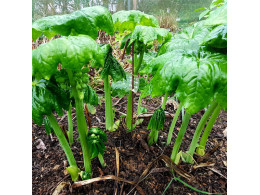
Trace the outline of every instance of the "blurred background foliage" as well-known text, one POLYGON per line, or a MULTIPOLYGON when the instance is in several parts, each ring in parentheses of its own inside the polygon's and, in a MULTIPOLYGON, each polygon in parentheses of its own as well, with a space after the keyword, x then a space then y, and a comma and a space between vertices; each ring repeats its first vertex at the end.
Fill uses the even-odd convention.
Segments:
POLYGON ((182 28, 186 26, 190 23, 198 21, 198 18, 201 11, 197 12, 193 11, 197 9, 203 7, 209 7, 212 0, 32 0, 32 21, 36 20, 43 17, 53 15, 66 14, 87 7, 99 5, 103 6, 109 9, 113 13, 122 10, 131 10, 133 9, 142 11, 148 14, 152 14, 158 18, 161 27, 169 29, 172 31, 176 31, 178 28, 182 28))

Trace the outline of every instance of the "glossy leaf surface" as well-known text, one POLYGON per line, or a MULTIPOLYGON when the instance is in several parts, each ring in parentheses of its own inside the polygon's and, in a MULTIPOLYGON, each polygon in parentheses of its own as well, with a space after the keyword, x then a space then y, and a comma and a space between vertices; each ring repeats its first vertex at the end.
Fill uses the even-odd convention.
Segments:
POLYGON ((128 11, 123 10, 118 12, 117 12, 112 15, 113 20, 114 24, 114 30, 117 31, 117 30, 121 33, 125 31, 126 30, 132 31, 134 30, 136 25, 150 26, 155 27, 159 27, 159 25, 158 21, 154 16, 146 14, 140 11, 136 10, 132 10, 128 11))
POLYGON ((177 52, 173 54, 171 59, 165 63, 165 65, 160 68, 150 82, 146 89, 146 93, 143 95, 151 94, 152 97, 156 96, 160 96, 166 93, 176 93, 176 97, 182 102, 187 111, 191 114, 195 113, 204 108, 212 101, 216 94, 223 94, 224 84, 225 86, 226 74, 227 62, 226 55, 221 54, 217 53, 212 53, 205 51, 201 49, 197 51, 177 52))
POLYGON ((57 72, 57 68, 58 64, 62 64, 62 68, 78 71, 80 71, 83 66, 89 63, 90 60, 94 59, 95 62, 90 64, 94 67, 103 67, 104 63, 104 59, 102 51, 96 42, 90 37, 86 35, 81 35, 77 36, 72 36, 59 38, 49 42, 41 45, 36 49, 32 50, 32 65, 33 75, 38 79, 44 78, 48 80, 53 74, 57 72))
POLYGON ((48 115, 52 113, 54 111, 56 111, 59 116, 63 115, 63 111, 62 109, 68 110, 69 106, 69 93, 67 93, 62 90, 56 85, 52 83, 49 81, 43 80, 39 80, 41 81, 37 81, 33 82, 32 89, 32 118, 36 124, 41 125, 42 125, 43 117, 44 115, 48 115))
POLYGON ((134 30, 132 34, 131 35, 131 39, 129 43, 130 44, 137 40, 145 44, 146 46, 146 44, 155 40, 157 40, 160 44, 164 40, 167 42, 172 36, 170 32, 166 29, 162 28, 158 28, 147 26, 137 25, 134 30))
POLYGON ((98 30, 100 29, 112 35, 114 34, 112 17, 109 11, 105 7, 99 6, 92 7, 88 7, 71 13, 72 14, 60 15, 50 16, 42 18, 34 22, 32 26, 32 34, 34 42, 42 33, 49 38, 53 37, 54 35, 59 34, 64 36, 68 36, 72 34, 83 34, 88 35, 94 39, 96 39, 98 35, 98 30))

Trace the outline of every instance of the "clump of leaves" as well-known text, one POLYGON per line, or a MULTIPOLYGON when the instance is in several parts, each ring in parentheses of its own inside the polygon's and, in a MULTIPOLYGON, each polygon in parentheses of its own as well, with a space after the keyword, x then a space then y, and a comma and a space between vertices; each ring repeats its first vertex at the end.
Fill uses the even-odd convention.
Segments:
POLYGON ((151 131, 149 135, 148 143, 151 147, 152 144, 157 143, 159 130, 163 129, 163 127, 165 120, 165 114, 163 109, 162 108, 158 108, 160 109, 155 110, 149 122, 147 129, 151 129, 151 131))

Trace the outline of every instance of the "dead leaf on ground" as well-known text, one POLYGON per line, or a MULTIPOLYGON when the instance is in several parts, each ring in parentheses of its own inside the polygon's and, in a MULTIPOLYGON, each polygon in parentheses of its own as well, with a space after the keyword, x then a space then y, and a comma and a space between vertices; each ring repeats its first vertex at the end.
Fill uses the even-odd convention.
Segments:
POLYGON ((68 183, 66 182, 61 182, 56 188, 52 195, 59 195, 59 194, 66 185, 68 185, 68 183))
POLYGON ((53 168, 53 170, 57 170, 60 166, 61 165, 55 165, 53 168))
POLYGON ((46 147, 42 140, 40 139, 39 138, 36 142, 37 144, 36 148, 38 149, 45 150, 46 148, 46 147))

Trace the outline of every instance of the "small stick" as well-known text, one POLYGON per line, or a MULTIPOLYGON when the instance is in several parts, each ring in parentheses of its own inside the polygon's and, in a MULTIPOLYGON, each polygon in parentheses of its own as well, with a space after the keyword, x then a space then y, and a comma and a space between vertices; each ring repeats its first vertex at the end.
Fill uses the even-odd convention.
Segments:
POLYGON ((89 128, 90 129, 92 127, 91 122, 91 117, 90 119, 88 108, 86 103, 85 106, 85 110, 88 122, 89 128))
POLYGON ((122 61, 124 58, 125 53, 129 40, 130 42, 130 37, 126 42, 123 52, 123 54, 121 58, 122 61))

